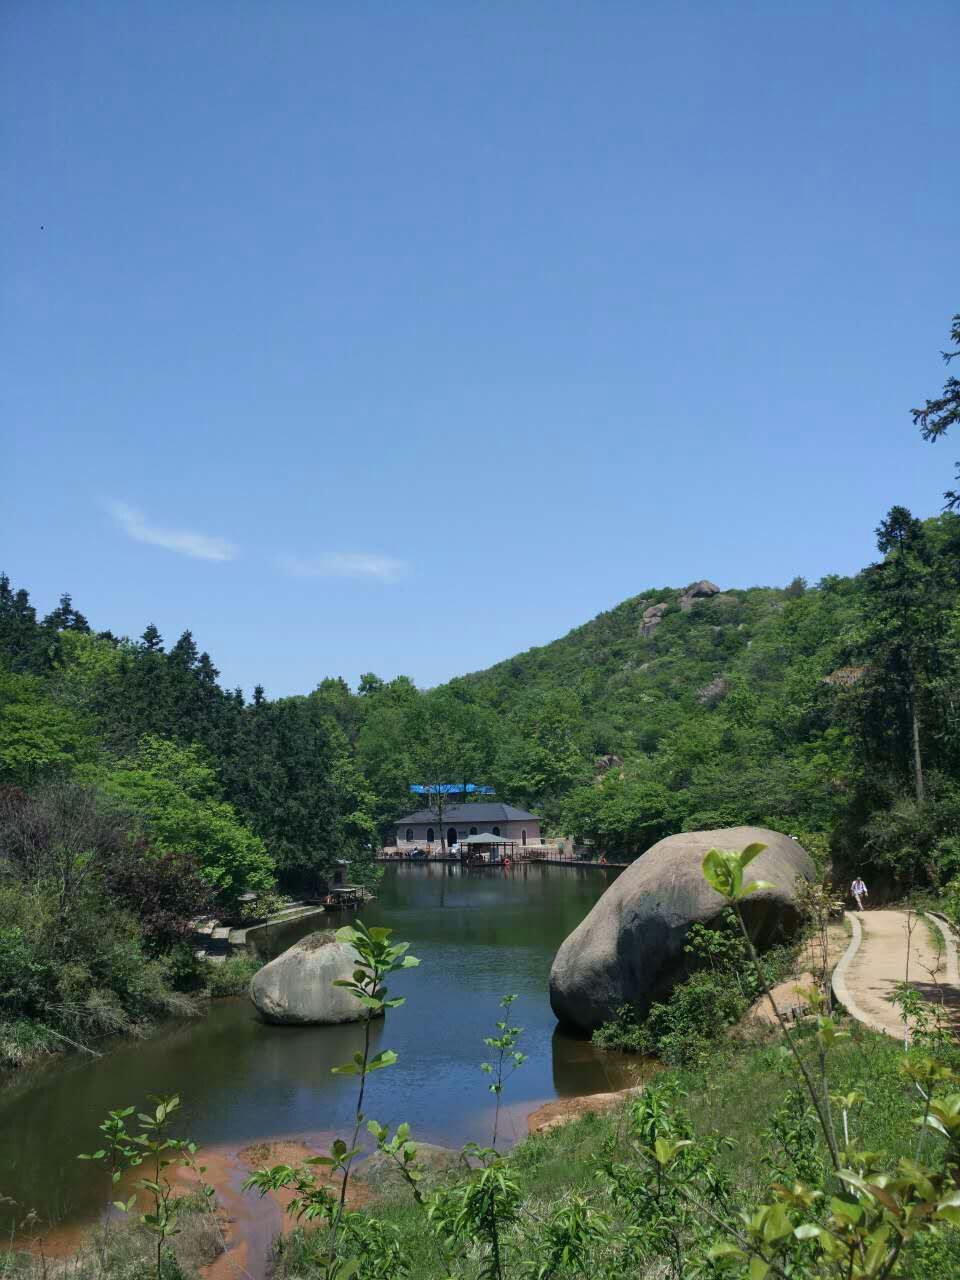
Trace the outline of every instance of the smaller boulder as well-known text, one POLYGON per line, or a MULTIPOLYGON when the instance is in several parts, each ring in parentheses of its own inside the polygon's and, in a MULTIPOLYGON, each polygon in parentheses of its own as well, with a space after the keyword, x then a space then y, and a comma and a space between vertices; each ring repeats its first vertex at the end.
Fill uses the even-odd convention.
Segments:
POLYGON ((309 934, 257 972, 250 985, 250 997, 261 1018, 270 1023, 293 1025, 337 1024, 362 1020, 367 1011, 348 990, 333 985, 335 981, 351 978, 357 963, 357 954, 351 946, 338 942, 334 933, 323 931, 309 934))

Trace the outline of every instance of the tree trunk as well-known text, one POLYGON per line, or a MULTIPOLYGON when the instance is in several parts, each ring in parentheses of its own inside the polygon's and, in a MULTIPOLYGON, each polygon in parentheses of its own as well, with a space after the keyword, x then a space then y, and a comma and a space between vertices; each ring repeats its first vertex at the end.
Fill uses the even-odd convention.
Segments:
POLYGON ((916 795, 918 803, 922 803, 924 796, 924 789, 919 730, 919 724, 916 707, 916 696, 915 687, 911 691, 910 709, 911 713, 913 766, 916 795))

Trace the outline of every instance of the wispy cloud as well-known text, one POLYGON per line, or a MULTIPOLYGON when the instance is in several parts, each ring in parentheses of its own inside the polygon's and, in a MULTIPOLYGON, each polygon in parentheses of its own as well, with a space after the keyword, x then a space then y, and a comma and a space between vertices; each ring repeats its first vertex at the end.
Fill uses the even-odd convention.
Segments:
POLYGON ((379 554, 350 552, 330 552, 313 559, 283 557, 280 563, 284 571, 292 576, 303 577, 339 577, 372 580, 388 583, 397 582, 409 572, 409 565, 403 560, 379 554))
POLYGON ((237 547, 226 539, 190 531, 169 529, 150 523, 142 512, 123 502, 109 502, 107 506, 117 525, 132 539, 194 558, 221 562, 233 559, 237 553, 237 547))

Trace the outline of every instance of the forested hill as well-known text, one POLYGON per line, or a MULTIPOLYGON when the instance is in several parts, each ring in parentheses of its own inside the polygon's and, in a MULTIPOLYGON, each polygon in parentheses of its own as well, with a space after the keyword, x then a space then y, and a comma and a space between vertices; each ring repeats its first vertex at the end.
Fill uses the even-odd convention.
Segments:
POLYGON ((751 822, 802 834, 822 851, 902 883, 946 880, 960 870, 960 789, 960 736, 955 695, 959 673, 957 517, 950 513, 921 523, 902 508, 893 508, 877 530, 879 560, 855 578, 827 577, 815 588, 798 579, 784 589, 700 588, 647 590, 558 640, 455 682, 447 691, 491 709, 501 723, 523 725, 523 734, 500 754, 499 782, 515 798, 541 802, 563 830, 619 852, 636 853, 669 831, 751 822))
POLYGON ((960 576, 960 517, 950 514, 923 523, 894 507, 878 530, 879 560, 857 577, 774 588, 645 591, 554 643, 435 689, 420 692, 410 679, 363 676, 356 691, 334 676, 303 696, 271 700, 258 687, 251 701, 219 684, 218 671, 187 630, 170 646, 150 624, 137 641, 94 630, 66 595, 49 615, 38 617, 27 592, 0 576, 0 1063, 15 1063, 60 1043, 128 1027, 175 1006, 180 991, 203 980, 186 939, 198 913, 262 912, 280 894, 321 891, 336 858, 348 858, 353 879, 373 879, 375 848, 409 804, 410 782, 492 782, 500 797, 542 813, 549 833, 573 836, 611 854, 633 856, 673 830, 755 823, 797 834, 814 850, 896 885, 941 884, 960 874, 960 576))
POLYGON ((378 839, 408 804, 410 781, 492 782, 501 798, 537 809, 555 834, 570 834, 612 852, 635 854, 674 829, 756 822, 803 833, 845 855, 910 878, 940 879, 960 864, 955 787, 960 759, 954 694, 958 675, 957 515, 947 514, 922 523, 895 507, 878 530, 881 560, 855 578, 828 578, 813 588, 798 578, 786 588, 659 588, 643 592, 552 643, 424 693, 407 678, 362 677, 356 692, 338 678, 324 678, 310 695, 270 701, 258 688, 251 702, 219 685, 217 669, 187 631, 169 648, 151 625, 137 642, 94 631, 66 596, 51 614, 39 619, 26 592, 0 581, 0 780, 29 792, 66 778, 91 789, 163 850, 190 853, 222 898, 274 882, 293 892, 321 882, 336 856, 347 855, 361 874, 378 839))

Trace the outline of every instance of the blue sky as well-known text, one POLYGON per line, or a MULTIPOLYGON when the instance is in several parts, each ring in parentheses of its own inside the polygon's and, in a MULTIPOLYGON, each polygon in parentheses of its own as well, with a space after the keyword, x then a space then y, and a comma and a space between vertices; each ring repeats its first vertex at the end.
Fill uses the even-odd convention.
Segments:
POLYGON ((0 36, 3 496, 0 565, 47 610, 66 589, 95 625, 136 636, 154 620, 170 643, 188 626, 230 683, 280 694, 309 690, 325 674, 408 673, 424 686, 547 641, 642 589, 710 577, 726 588, 855 571, 873 556, 873 527, 894 501, 925 515, 937 511, 960 441, 923 445, 907 410, 941 386, 950 315, 960 308, 955 140, 957 9, 954 0, 908 3, 429 3, 65 3, 7 0, 0 36))

